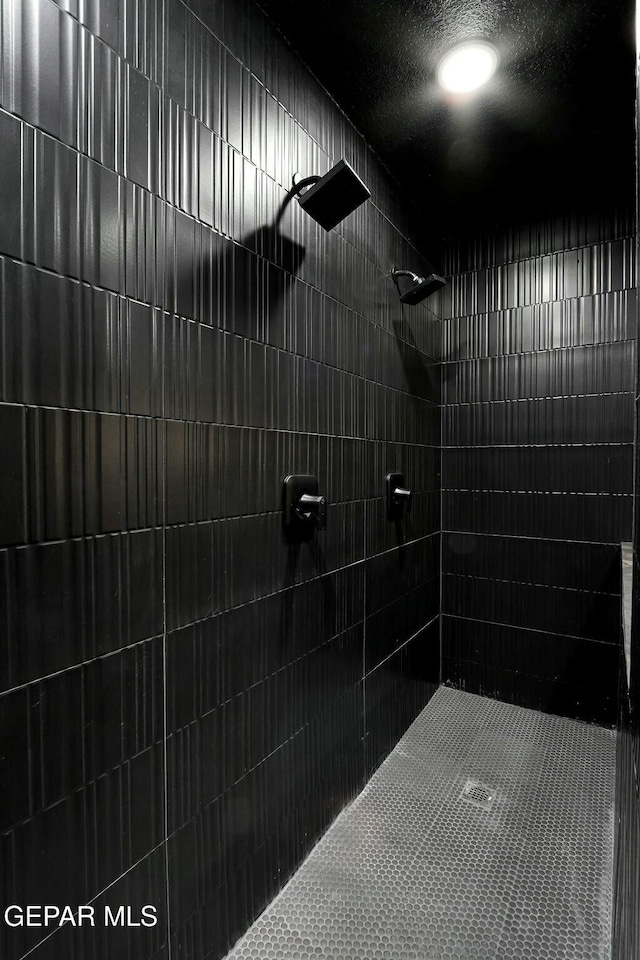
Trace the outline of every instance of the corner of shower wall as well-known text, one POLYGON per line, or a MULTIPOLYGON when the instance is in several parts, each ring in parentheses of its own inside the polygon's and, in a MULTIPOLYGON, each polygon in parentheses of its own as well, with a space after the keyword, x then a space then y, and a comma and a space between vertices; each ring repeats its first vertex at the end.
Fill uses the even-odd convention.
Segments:
POLYGON ((631 536, 633 381, 636 295, 633 216, 624 212, 596 217, 566 216, 540 223, 528 223, 453 244, 448 255, 449 292, 446 304, 443 356, 443 551, 442 556, 443 682, 529 707, 613 726, 616 721, 620 610, 619 543, 631 536))

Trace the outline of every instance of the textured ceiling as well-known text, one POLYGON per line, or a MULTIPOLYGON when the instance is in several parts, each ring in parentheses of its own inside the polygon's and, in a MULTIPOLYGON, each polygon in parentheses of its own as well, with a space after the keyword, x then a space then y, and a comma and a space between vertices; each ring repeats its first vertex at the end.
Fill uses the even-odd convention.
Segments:
POLYGON ((632 203, 634 190, 634 122, 635 110, 633 4, 630 0, 393 0, 319 0, 315 4, 293 0, 259 0, 261 5, 363 134, 423 214, 427 233, 440 238, 471 229, 550 213, 589 212, 632 203), (498 50, 501 64, 494 78, 474 96, 463 99, 443 94, 436 81, 436 67, 443 53, 456 42, 479 38, 490 40, 498 50))

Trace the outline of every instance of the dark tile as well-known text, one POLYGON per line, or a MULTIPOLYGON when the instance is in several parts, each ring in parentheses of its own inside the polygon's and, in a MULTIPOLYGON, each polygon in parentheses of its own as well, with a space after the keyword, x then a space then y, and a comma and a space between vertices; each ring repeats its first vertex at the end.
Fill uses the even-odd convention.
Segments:
POLYGON ((0 176, 0 202, 3 211, 2 222, 0 226, 0 250, 11 256, 19 256, 22 236, 21 213, 21 179, 22 173, 21 150, 21 125, 19 120, 4 113, 0 113, 0 140, 3 146, 2 163, 2 172, 0 176))
MULTIPOLYGON (((126 70, 122 70, 120 59, 114 51, 84 31, 80 31, 78 39, 79 47, 79 56, 84 67, 79 78, 80 85, 79 92, 80 113, 78 121, 78 148, 96 161, 113 170, 123 171, 123 105, 126 101, 124 94, 126 70)), ((133 27, 127 37, 135 36, 137 31, 133 27)))
POLYGON ((4 89, 8 92, 3 99, 3 106, 37 127, 75 147, 77 131, 75 123, 78 100, 78 90, 75 82, 76 72, 74 68, 78 53, 78 25, 73 19, 45 0, 31 0, 15 16, 7 18, 6 27, 9 35, 5 41, 11 44, 13 55, 4 62, 4 89))
POLYGON ((443 671, 447 678, 446 683, 483 696, 491 697, 559 716, 565 716, 602 726, 612 727, 615 723, 616 711, 615 695, 603 693, 601 689, 590 687, 579 688, 572 682, 567 684, 547 679, 521 675, 508 670, 480 664, 452 661, 445 658, 443 662, 443 671))
POLYGON ((366 677, 364 684, 365 696, 365 723, 366 777, 370 776, 395 745, 409 725, 427 703, 439 685, 440 665, 439 616, 411 640, 389 657, 366 677))
POLYGON ((124 350, 120 333, 118 302, 115 295, 88 287, 27 265, 3 259, 2 264, 3 296, 0 308, 7 345, 7 358, 4 388, 4 400, 55 407, 70 407, 110 411, 121 408, 119 384, 124 350))
POLYGON ((564 493, 569 492, 630 494, 632 479, 631 461, 632 449, 631 444, 601 445, 596 446, 530 447, 477 448, 451 449, 443 451, 442 480, 444 489, 468 489, 488 491, 519 491, 564 493))
POLYGON ((0 758, 4 787, 2 793, 1 815, 0 822, 2 830, 6 830, 23 820, 28 818, 33 808, 33 802, 30 783, 31 771, 38 769, 38 758, 31 753, 30 738, 37 744, 37 717, 33 718, 33 728, 30 724, 30 715, 28 690, 23 689, 0 696, 0 713, 2 717, 3 749, 0 758))
POLYGON ((221 608, 221 584, 217 576, 219 549, 219 524, 205 523, 168 528, 166 535, 166 584, 167 628, 171 630, 179 626, 209 617, 221 608))
POLYGON ((562 350, 511 355, 494 358, 482 358, 461 362, 453 369, 445 367, 443 399, 445 403, 458 403, 560 397, 578 397, 590 393, 599 394, 628 392, 631 386, 631 369, 628 362, 629 342, 599 344, 562 350))
POLYGON ((119 179, 115 173, 91 161, 80 161, 80 174, 79 211, 91 210, 93 214, 89 219, 80 218, 82 243, 82 263, 80 276, 87 281, 112 290, 120 290, 123 237, 121 228, 119 179))
MULTIPOLYGON (((14 829, 10 835, 12 866, 6 891, 8 902, 18 904, 85 904, 91 897, 86 880, 85 812, 83 792, 76 792, 50 808, 37 814, 14 829)), ((25 927, 9 930, 3 923, 3 955, 17 960, 38 943, 43 937, 43 928, 25 927)))
POLYGON ((525 493, 470 491, 445 491, 442 498, 443 526, 447 529, 482 534, 512 535, 583 541, 618 543, 629 539, 632 519, 632 496, 604 493, 595 495, 579 494, 525 493))
POLYGON ((619 596, 572 589, 568 590, 544 585, 492 580, 485 577, 461 577, 443 575, 443 613, 478 620, 509 624, 550 633, 568 635, 618 645, 621 635, 621 605, 619 596))
POLYGON ((633 398, 630 393, 563 398, 536 399, 526 403, 505 401, 446 406, 443 413, 444 446, 469 445, 583 443, 631 443, 633 398))
MULTIPOLYGON (((40 186, 35 199, 37 229, 34 233, 36 238, 36 261, 38 265, 57 273, 78 278, 81 274, 81 233, 80 224, 79 203, 78 184, 80 167, 86 172, 87 167, 74 151, 52 139, 35 133, 36 156, 35 161, 38 181, 40 186)), ((117 223, 117 211, 114 211, 114 223, 117 223)), ((91 250, 91 261, 96 259, 91 250)))
POLYGON ((83 711, 83 735, 86 778, 93 779, 160 742, 164 734, 162 684, 163 677, 162 640, 155 639, 92 661, 83 667, 84 706, 83 711))
POLYGON ((614 645, 540 632, 528 631, 513 627, 443 616, 443 680, 473 692, 526 706, 605 725, 612 725, 617 693, 612 688, 612 676, 616 673, 618 658, 617 649, 614 645))
POLYGON ((158 192, 158 154, 159 136, 158 127, 159 105, 159 90, 136 70, 129 68, 127 72, 126 100, 127 110, 127 129, 126 144, 127 148, 126 167, 126 176, 153 192, 158 192))
POLYGON ((126 396, 128 401, 126 409, 128 413, 150 416, 160 414, 162 409, 160 360, 157 353, 158 343, 158 316, 149 306, 136 303, 127 303, 126 332, 127 354, 126 396))
POLYGON ((129 960, 165 960, 168 956, 166 898, 166 883, 164 867, 164 852, 160 849, 144 858, 93 901, 95 926, 84 923, 76 928, 67 923, 60 928, 33 953, 40 960, 52 960, 61 955, 77 960, 84 957, 94 960, 106 960, 113 948, 129 960))
POLYGON ((445 533, 443 534, 442 573, 488 578, 499 581, 516 581, 522 583, 533 583, 593 592, 619 595, 621 589, 619 548, 617 544, 585 543, 552 539, 493 536, 467 533, 445 533))
POLYGON ((242 85, 244 72, 240 64, 231 54, 227 53, 224 63, 226 86, 226 140, 238 150, 242 152, 242 85))
POLYGON ((185 7, 177 0, 170 0, 167 6, 167 24, 166 37, 167 49, 166 62, 167 66, 166 91, 170 97, 182 105, 186 105, 187 59, 186 49, 188 13, 185 7))
POLYGON ((5 466, 0 479, 0 514, 2 518, 0 528, 0 541, 3 545, 23 542, 26 538, 26 528, 24 506, 24 494, 25 478, 24 474, 25 446, 23 411, 20 407, 0 405, 0 436, 4 453, 5 466))
POLYGON ((368 673, 405 643, 428 623, 439 615, 440 582, 438 577, 432 577, 423 584, 369 616, 366 621, 365 664, 365 673, 368 673))
POLYGON ((366 562, 366 608, 367 616, 371 614, 427 582, 437 575, 439 567, 440 536, 437 534, 382 553, 366 562))
POLYGON ((37 745, 38 753, 37 763, 41 770, 41 795, 34 806, 44 808, 67 796, 80 787, 84 781, 83 730, 83 679, 81 670, 77 668, 46 678, 30 689, 30 724, 32 731, 34 753, 37 745))

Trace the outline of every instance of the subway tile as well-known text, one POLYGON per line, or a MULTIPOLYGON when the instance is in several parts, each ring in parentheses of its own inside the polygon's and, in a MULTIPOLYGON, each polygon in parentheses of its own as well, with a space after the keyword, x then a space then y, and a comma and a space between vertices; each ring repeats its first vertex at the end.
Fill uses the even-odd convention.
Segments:
POLYGON ((75 16, 97 37, 116 50, 119 50, 119 41, 120 31, 123 15, 123 5, 122 0, 98 0, 89 7, 84 7, 82 3, 77 3, 76 11, 76 0, 56 0, 62 9, 67 10, 75 16))
POLYGON ((2 172, 0 178, 0 201, 2 205, 3 215, 0 227, 0 250, 4 253, 18 258, 21 254, 21 247, 23 227, 22 220, 22 168, 21 125, 19 120, 0 111, 0 139, 3 145, 3 153, 2 172))
POLYGON ((222 607, 222 590, 217 573, 219 566, 220 537, 219 524, 205 522, 197 524, 189 524, 166 528, 166 606, 167 628, 171 630, 179 626, 209 617, 222 607))
POLYGON ((126 348, 121 327, 121 304, 116 295, 4 258, 0 265, 4 293, 0 302, 0 320, 7 346, 3 380, 3 398, 13 403, 109 411, 127 410, 121 394, 121 382, 125 379, 124 358, 126 348))
POLYGON ((85 764, 85 775, 91 780, 160 742, 163 736, 162 697, 162 643, 160 639, 154 639, 97 659, 83 666, 84 706, 82 724, 85 764))
POLYGON ((33 685, 29 691, 31 747, 34 754, 34 767, 39 770, 34 779, 40 788, 34 797, 32 813, 39 809, 47 808, 76 790, 84 784, 83 718, 84 694, 81 668, 75 668, 47 678, 33 685))
POLYGON ((0 507, 2 519, 0 527, 0 542, 4 545, 23 542, 26 537, 26 520, 24 508, 24 497, 25 475, 24 468, 26 440, 25 436, 24 413, 23 408, 2 404, 0 408, 0 434, 5 455, 5 466, 0 481, 0 507))
POLYGON ((459 362, 453 370, 448 364, 443 367, 443 398, 445 403, 461 403, 544 398, 630 392, 632 380, 632 368, 629 362, 629 342, 620 342, 580 347, 459 362))
POLYGON ((26 683, 89 660, 96 656, 154 636, 162 631, 162 570, 159 532, 151 530, 34 545, 6 550, 3 555, 2 571, 3 591, 7 599, 6 615, 3 621, 3 647, 7 655, 7 669, 3 674, 3 687, 26 683), (146 596, 147 604, 136 603, 137 596, 146 596))
POLYGON ((159 134, 160 100, 158 88, 139 72, 127 65, 126 69, 125 92, 126 116, 126 145, 125 174, 130 179, 154 193, 158 193, 160 140, 159 134))
POLYGON ((409 593, 438 575, 439 563, 440 538, 438 533, 430 536, 382 553, 367 560, 366 567, 366 611, 369 616, 395 600, 409 593))
POLYGON ((629 539, 632 515, 632 497, 627 495, 598 494, 505 493, 465 491, 443 493, 443 526, 474 533, 541 537, 545 539, 560 539, 603 542, 619 542, 629 539))
POLYGON ((2 793, 1 814, 1 830, 7 830, 22 821, 28 819, 35 806, 34 799, 32 795, 31 778, 33 767, 37 778, 38 766, 36 757, 30 757, 30 712, 30 704, 27 690, 25 688, 0 695, 0 713, 2 717, 3 745, 1 760, 4 788, 2 793))
POLYGON ((440 585, 438 576, 432 578, 398 599, 394 600, 368 617, 366 621, 365 664, 365 675, 374 669, 384 660, 420 631, 428 623, 437 618, 440 611, 440 585))
POLYGON ((126 412, 137 415, 158 416, 162 411, 162 375, 160 371, 159 338, 160 317, 157 312, 145 304, 130 302, 126 303, 125 335, 126 364, 123 376, 126 401, 124 405, 126 412))
POLYGON ((559 215, 537 222, 533 221, 515 225, 509 225, 502 230, 462 237, 449 244, 446 251, 446 273, 462 273, 502 263, 579 247, 584 247, 606 241, 612 236, 620 237, 631 236, 633 232, 632 218, 628 210, 586 215, 578 211, 568 215, 559 215))
POLYGON ((48 540, 151 526, 158 522, 162 504, 161 477, 157 474, 162 455, 163 439, 153 420, 38 408, 29 408, 27 420, 26 480, 30 539, 48 540))
MULTIPOLYGON (((446 655, 443 659, 443 670, 450 685, 485 696, 503 700, 540 711, 610 727, 614 725, 616 712, 614 694, 604 693, 599 687, 577 687, 574 682, 567 683, 527 676, 504 669, 487 667, 483 664, 471 664, 450 660, 446 655)), ((610 670, 605 674, 610 680, 610 670)))
POLYGON ((633 395, 628 393, 564 398, 532 399, 525 401, 501 401, 472 403, 460 405, 446 405, 443 410, 443 447, 461 446, 513 444, 612 443, 630 443, 632 439, 632 419, 633 395))
MULTIPOLYGON (((119 11, 119 36, 122 40, 117 46, 122 56, 138 70, 156 84, 162 81, 164 66, 163 23, 163 5, 156 0, 136 0, 136 3, 127 3, 119 11)), ((114 18, 110 20, 113 25, 114 18)))
POLYGON ((439 682, 439 617, 411 640, 384 661, 366 677, 364 684, 366 709, 364 717, 365 729, 366 777, 370 776, 386 756, 397 740, 398 731, 404 731, 423 708, 435 691, 439 682))
POLYGON ((78 91, 75 79, 78 54, 78 25, 76 21, 47 0, 28 0, 23 5, 10 1, 3 8, 2 88, 5 93, 1 104, 11 112, 19 115, 28 122, 72 146, 76 145, 77 132, 76 123, 78 91))
POLYGON ((440 530, 440 489, 422 492, 418 491, 412 493, 411 509, 400 519, 389 519, 386 498, 366 501, 366 549, 368 557, 432 535, 440 530))
POLYGON ((110 943, 123 955, 135 960, 164 960, 168 956, 167 939, 166 890, 164 866, 164 852, 158 849, 142 859, 92 902, 95 913, 95 926, 84 924, 75 928, 67 923, 55 931, 54 935, 43 941, 33 954, 39 960, 52 960, 61 954, 69 957, 82 955, 97 960, 106 960, 110 943), (145 926, 139 922, 150 915, 141 913, 146 904, 154 906, 157 922, 153 927, 145 926), (123 903, 130 907, 131 920, 141 925, 136 928, 126 926, 127 915, 125 906, 124 917, 119 912, 123 903), (107 907, 117 922, 109 928, 106 937, 104 924, 107 907))
POLYGON ((470 533, 443 532, 442 555, 442 573, 471 577, 484 577, 498 581, 512 581, 585 591, 589 593, 619 595, 621 590, 620 557, 619 544, 595 543, 509 536, 489 536, 470 533))
POLYGON ((593 244, 577 250, 566 250, 455 276, 444 292, 443 307, 445 318, 546 302, 630 288, 635 286, 635 275, 633 259, 633 244, 630 236, 593 244))
POLYGON ((567 493, 575 492, 594 493, 631 494, 631 466, 632 448, 630 444, 593 445, 516 447, 481 447, 444 450, 442 460, 442 484, 444 489, 458 490, 465 489, 488 491, 517 491, 567 493))
POLYGON ((595 691, 600 684, 602 672, 611 670, 618 653, 612 646, 584 638, 563 636, 552 631, 532 630, 516 626, 484 622, 476 619, 446 614, 442 620, 443 641, 448 657, 485 665, 488 669, 496 668, 569 685, 573 682, 579 687, 592 687, 595 691))
MULTIPOLYGON (((35 154, 35 169, 26 167, 26 171, 37 178, 39 189, 35 198, 35 223, 38 228, 33 242, 36 264, 63 275, 81 277, 80 265, 82 236, 80 227, 78 182, 80 177, 81 158, 72 150, 51 138, 36 133, 34 146, 35 154)), ((114 215, 113 223, 117 223, 117 211, 114 215)))
MULTIPOLYGON (((77 792, 19 825, 8 835, 13 867, 9 875, 8 895, 11 903, 85 903, 89 899, 84 870, 85 853, 84 838, 85 815, 84 792, 77 792)), ((3 955, 16 960, 42 940, 42 929, 25 927, 10 930, 3 924, 2 938, 3 955)))
POLYGON ((590 295, 578 298, 461 317, 443 323, 443 360, 450 362, 466 360, 476 357, 497 357, 512 354, 599 344, 632 339, 635 333, 634 313, 637 297, 637 289, 626 289, 610 293, 590 295))
MULTIPOLYGON (((128 875, 140 846, 122 851, 123 837, 129 834, 128 809, 134 798, 120 770, 99 782, 101 796, 92 788, 78 792, 33 818, 28 833, 24 825, 15 831, 12 840, 18 856, 9 891, 15 903, 27 902, 31 892, 43 903, 85 903, 93 901, 97 910, 104 912, 104 904, 132 903, 138 908, 146 903, 157 904, 162 926, 167 923, 163 911, 164 895, 157 888, 147 886, 141 875, 149 865, 146 855, 128 875), (108 886, 108 892, 94 900, 108 886)), ((96 940, 83 940, 78 946, 77 937, 80 928, 68 927, 74 933, 68 942, 64 935, 66 924, 39 948, 36 955, 55 957, 57 949, 87 950, 86 955, 96 956, 96 940)), ((18 958, 42 939, 42 929, 23 928, 3 935, 4 955, 18 958)), ((160 869, 164 860, 162 848, 149 855, 160 869)), ((125 926, 120 934, 123 950, 130 932, 125 926)), ((104 942, 104 926, 86 929, 100 932, 100 938, 104 942)), ((163 870, 154 869, 155 877, 164 878, 163 870)))
POLYGON ((490 580, 486 577, 458 577, 446 574, 443 579, 443 614, 455 615, 475 620, 482 620, 538 630, 544 632, 618 644, 621 634, 619 596, 578 590, 570 590, 544 585, 490 580))
POLYGON ((123 80, 126 73, 117 54, 112 49, 86 30, 80 30, 78 34, 79 65, 78 88, 78 119, 77 148, 105 167, 121 172, 125 171, 123 125, 123 105, 125 101, 123 80))

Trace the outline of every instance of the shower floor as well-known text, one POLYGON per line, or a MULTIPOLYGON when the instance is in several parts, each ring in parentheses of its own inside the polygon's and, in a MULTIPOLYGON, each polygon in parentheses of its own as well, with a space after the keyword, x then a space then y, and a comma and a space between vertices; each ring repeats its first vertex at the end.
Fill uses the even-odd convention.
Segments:
POLYGON ((355 801, 340 815, 284 889, 228 955, 235 960, 301 960, 315 957, 324 960, 518 960, 610 960, 615 732, 441 687, 355 801), (469 780, 482 785, 474 794, 484 807, 460 797, 469 780))

